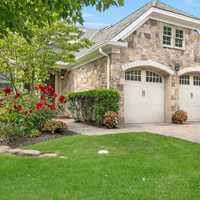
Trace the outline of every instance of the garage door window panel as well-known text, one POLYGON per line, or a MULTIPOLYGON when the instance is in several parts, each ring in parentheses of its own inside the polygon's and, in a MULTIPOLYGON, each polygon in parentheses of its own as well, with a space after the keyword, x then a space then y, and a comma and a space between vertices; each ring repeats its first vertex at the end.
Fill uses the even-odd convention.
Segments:
POLYGON ((132 81, 141 81, 141 71, 139 70, 128 70, 130 71, 126 71, 125 74, 125 80, 132 81))
POLYGON ((190 85, 190 76, 186 74, 181 76, 180 77, 180 84, 183 85, 190 85))
POLYGON ((150 71, 146 71, 146 82, 157 83, 162 83, 162 77, 160 75, 150 71))
POLYGON ((193 85, 196 86, 200 86, 200 76, 194 76, 193 79, 193 85))

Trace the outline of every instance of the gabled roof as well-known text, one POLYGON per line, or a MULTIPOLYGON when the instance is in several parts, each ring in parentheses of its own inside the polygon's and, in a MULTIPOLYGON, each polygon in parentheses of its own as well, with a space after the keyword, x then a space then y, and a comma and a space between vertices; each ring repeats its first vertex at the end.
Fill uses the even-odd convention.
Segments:
POLYGON ((99 46, 107 43, 129 26, 133 23, 139 18, 152 8, 155 8, 172 13, 191 18, 191 19, 200 20, 200 18, 194 16, 183 11, 179 10, 159 1, 160 0, 153 0, 146 4, 129 15, 125 18, 115 24, 111 26, 106 27, 99 30, 93 30, 91 35, 91 29, 86 29, 86 33, 82 36, 88 38, 94 42, 94 44, 91 48, 87 49, 83 49, 76 55, 78 59, 79 58, 82 57, 88 53, 92 51, 91 50, 95 49, 99 46))

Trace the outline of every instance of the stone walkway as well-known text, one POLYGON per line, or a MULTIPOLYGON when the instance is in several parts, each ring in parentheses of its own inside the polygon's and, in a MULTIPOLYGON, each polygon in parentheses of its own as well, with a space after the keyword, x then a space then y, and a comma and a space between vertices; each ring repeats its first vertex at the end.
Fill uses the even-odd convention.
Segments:
POLYGON ((53 153, 43 153, 39 151, 35 150, 27 150, 19 148, 12 148, 8 146, 0 146, 0 153, 3 154, 8 154, 22 156, 26 156, 39 157, 43 158, 48 157, 57 157, 58 155, 59 154, 53 153))
POLYGON ((178 125, 169 123, 151 124, 130 124, 123 126, 118 129, 113 129, 99 128, 81 123, 75 123, 74 120, 70 119, 63 119, 62 121, 67 123, 69 130, 77 133, 90 136, 97 135, 115 134, 120 133, 135 132, 139 133, 140 132, 147 132, 161 135, 173 137, 197 143, 200 143, 200 123, 190 123, 182 125, 178 125))

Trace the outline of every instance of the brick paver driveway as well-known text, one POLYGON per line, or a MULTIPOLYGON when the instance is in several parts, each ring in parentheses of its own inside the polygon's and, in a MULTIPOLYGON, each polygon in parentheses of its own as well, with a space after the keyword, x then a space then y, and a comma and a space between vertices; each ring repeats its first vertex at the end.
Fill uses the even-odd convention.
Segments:
POLYGON ((94 135, 117 134, 116 133, 138 132, 147 132, 159 134, 161 135, 174 137, 194 142, 199 143, 200 143, 200 123, 190 123, 182 125, 168 124, 167 123, 161 124, 129 124, 119 128, 120 129, 114 129, 110 130, 105 128, 99 128, 81 123, 75 123, 74 120, 69 119, 65 119, 61 121, 63 121, 67 123, 69 128, 69 130, 85 135, 93 136, 94 135))

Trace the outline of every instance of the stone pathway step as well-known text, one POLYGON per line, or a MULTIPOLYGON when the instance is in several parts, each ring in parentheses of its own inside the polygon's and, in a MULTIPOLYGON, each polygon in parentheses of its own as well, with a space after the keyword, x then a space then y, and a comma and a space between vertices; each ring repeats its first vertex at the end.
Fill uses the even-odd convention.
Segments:
POLYGON ((0 152, 1 154, 5 153, 13 155, 26 156, 40 157, 42 158, 53 157, 57 157, 58 155, 59 154, 53 153, 43 153, 39 151, 35 150, 27 150, 19 148, 12 148, 9 146, 0 146, 0 152))

